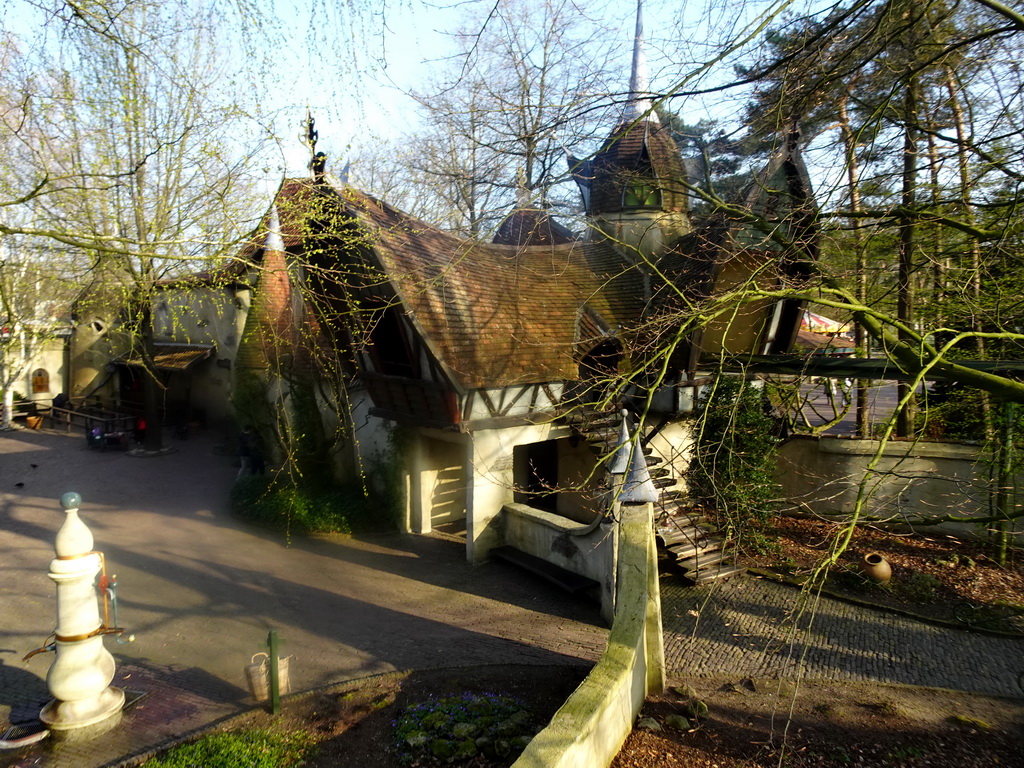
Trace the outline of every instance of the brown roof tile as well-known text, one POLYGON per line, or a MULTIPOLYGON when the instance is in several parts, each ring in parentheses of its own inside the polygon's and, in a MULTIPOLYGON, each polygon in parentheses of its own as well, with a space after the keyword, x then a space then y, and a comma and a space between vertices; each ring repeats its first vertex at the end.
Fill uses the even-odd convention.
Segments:
POLYGON ((569 229, 561 225, 548 212, 533 208, 518 208, 503 220, 492 240, 494 245, 528 245, 533 246, 571 243, 578 238, 569 229))
POLYGON ((367 234, 370 252, 388 278, 406 311, 456 381, 466 389, 577 378, 578 373, 575 347, 578 315, 585 304, 610 327, 633 325, 644 310, 643 283, 639 270, 607 243, 589 242, 523 247, 473 243, 450 235, 347 187, 338 194, 367 234))
POLYGON ((643 120, 635 122, 625 122, 616 127, 599 151, 587 164, 590 181, 590 213, 614 212, 623 210, 623 189, 629 180, 635 178, 650 178, 652 171, 662 192, 661 208, 666 211, 687 211, 687 198, 684 183, 686 176, 680 152, 668 129, 658 123, 643 120))

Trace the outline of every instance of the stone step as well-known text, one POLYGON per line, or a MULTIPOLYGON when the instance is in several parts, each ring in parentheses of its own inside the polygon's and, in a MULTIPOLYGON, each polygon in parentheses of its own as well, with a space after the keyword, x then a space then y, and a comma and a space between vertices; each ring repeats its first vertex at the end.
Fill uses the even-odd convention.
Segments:
POLYGON ((656 505, 665 508, 670 506, 683 507, 688 506, 689 502, 685 491, 681 488, 663 490, 656 505))
POLYGON ((734 576, 743 572, 743 567, 733 564, 721 563, 716 567, 702 568, 700 572, 691 577, 696 585, 708 583, 717 580, 722 580, 734 576))
POLYGON ((490 550, 490 556, 521 567, 547 580, 573 594, 583 592, 599 586, 598 582, 587 577, 569 571, 543 559, 509 546, 502 546, 490 550))
POLYGON ((671 488, 677 485, 678 481, 675 477, 669 476, 652 478, 655 487, 660 489, 671 488))
POLYGON ((621 417, 617 414, 607 414, 589 410, 576 410, 566 414, 562 418, 566 423, 583 431, 611 428, 619 429, 621 424, 621 417))
POLYGON ((658 520, 670 524, 685 524, 705 519, 703 515, 686 507, 669 505, 666 507, 659 507, 659 511, 656 514, 658 520))
POLYGON ((720 539, 706 534, 700 535, 681 543, 668 546, 667 550, 675 556, 680 563, 690 559, 697 558, 703 563, 706 554, 709 558, 711 553, 723 550, 724 542, 720 539))
POLYGON ((731 552, 722 549, 719 543, 718 548, 706 550, 691 556, 677 559, 676 564, 687 572, 696 574, 712 566, 718 565, 724 561, 731 560, 733 556, 731 552))
POLYGON ((656 536, 665 548, 671 548, 675 546, 691 544, 700 541, 705 541, 712 537, 715 531, 696 525, 692 525, 669 529, 660 529, 656 531, 656 536))
POLYGON ((715 530, 696 524, 679 524, 681 525, 659 526, 655 532, 659 543, 666 547, 695 540, 697 537, 711 535, 717 533, 715 530))

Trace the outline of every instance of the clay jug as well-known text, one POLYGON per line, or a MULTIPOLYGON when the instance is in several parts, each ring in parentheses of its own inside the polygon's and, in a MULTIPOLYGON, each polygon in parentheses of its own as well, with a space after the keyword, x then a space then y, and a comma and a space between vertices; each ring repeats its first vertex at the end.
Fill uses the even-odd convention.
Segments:
POLYGON ((865 577, 879 584, 885 584, 891 579, 892 571, 890 565, 881 554, 875 552, 866 554, 861 562, 861 570, 865 577))

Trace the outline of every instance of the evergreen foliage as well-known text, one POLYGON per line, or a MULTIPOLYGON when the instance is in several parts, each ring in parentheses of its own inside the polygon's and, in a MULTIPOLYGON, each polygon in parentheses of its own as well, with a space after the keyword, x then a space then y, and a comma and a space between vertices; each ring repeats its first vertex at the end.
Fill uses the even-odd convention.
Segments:
POLYGON ((773 502, 778 496, 774 475, 778 437, 770 403, 763 389, 739 377, 720 376, 714 386, 707 389, 696 431, 694 451, 687 475, 690 494, 693 501, 717 512, 741 541, 758 546, 761 542, 760 531, 772 514, 773 502))
POLYGON ((358 484, 335 486, 318 483, 295 483, 266 476, 246 476, 239 479, 231 490, 231 510, 239 516, 268 527, 296 532, 317 533, 349 533, 389 527, 394 517, 387 501, 366 494, 358 484))

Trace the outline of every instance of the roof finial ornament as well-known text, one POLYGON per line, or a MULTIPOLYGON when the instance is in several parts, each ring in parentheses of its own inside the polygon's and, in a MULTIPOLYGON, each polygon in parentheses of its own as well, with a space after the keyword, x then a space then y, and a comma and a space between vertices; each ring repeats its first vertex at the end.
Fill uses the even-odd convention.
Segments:
POLYGON ((264 247, 264 251, 271 251, 284 252, 285 248, 281 230, 280 219, 276 202, 271 208, 269 220, 267 226, 267 236, 265 240, 264 247))
POLYGON ((307 106, 305 125, 305 131, 298 136, 300 140, 309 150, 311 157, 308 167, 311 172, 314 179, 321 179, 326 171, 326 153, 316 151, 316 146, 318 139, 318 132, 315 128, 315 119, 312 115, 309 107, 307 106))
POLYGON ((531 193, 525 173, 521 165, 516 172, 516 188, 517 208, 522 209, 529 207, 531 200, 531 193))
POLYGON ((624 110, 624 117, 628 120, 637 120, 644 117, 654 123, 658 123, 659 119, 653 108, 649 86, 649 80, 643 35, 642 0, 637 0, 637 12, 631 74, 629 99, 624 110))
POLYGON ((311 157, 315 156, 316 148, 316 144, 318 140, 318 132, 315 128, 315 120, 311 114, 310 108, 307 105, 305 124, 305 131, 299 134, 299 139, 309 150, 311 157))

